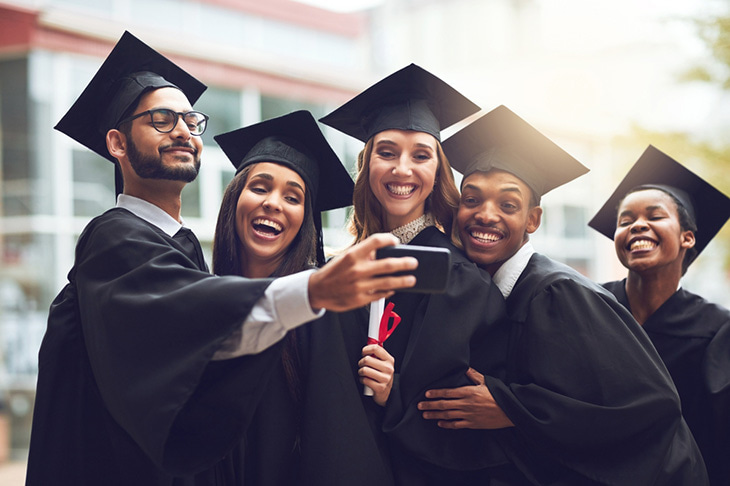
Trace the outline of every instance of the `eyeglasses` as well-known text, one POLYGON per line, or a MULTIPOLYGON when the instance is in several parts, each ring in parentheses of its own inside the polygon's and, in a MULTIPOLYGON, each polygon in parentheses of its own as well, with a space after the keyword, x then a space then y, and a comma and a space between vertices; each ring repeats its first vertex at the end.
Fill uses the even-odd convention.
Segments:
POLYGON ((180 112, 176 112, 170 109, 161 108, 142 112, 124 119, 117 126, 149 114, 152 126, 160 133, 169 133, 174 130, 181 116, 192 136, 200 136, 205 132, 209 116, 201 112, 196 111, 180 112))

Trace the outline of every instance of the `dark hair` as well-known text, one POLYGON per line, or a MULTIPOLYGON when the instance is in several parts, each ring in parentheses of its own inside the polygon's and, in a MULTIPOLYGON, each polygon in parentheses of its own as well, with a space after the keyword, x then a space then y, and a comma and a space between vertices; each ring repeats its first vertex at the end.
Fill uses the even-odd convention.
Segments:
MULTIPOLYGON (((213 272, 218 275, 241 275, 243 257, 236 227, 236 212, 238 200, 247 182, 250 173, 256 163, 243 168, 228 185, 224 193, 214 235, 213 248, 213 272)), ((281 263, 271 276, 276 277, 292 274, 313 267, 316 261, 317 231, 314 224, 311 194, 309 188, 305 188, 305 205, 302 225, 297 235, 290 245, 281 263)), ((298 351, 296 328, 286 334, 282 356, 282 361, 290 395, 298 408, 303 402, 303 372, 298 351)))
MULTIPOLYGON (((252 168, 257 164, 252 164, 241 170, 228 185, 224 193, 214 235, 213 248, 213 272, 218 275, 241 275, 242 262, 244 257, 241 252, 241 245, 236 228, 236 210, 238 200, 245 186, 252 168)), ((297 235, 290 245, 281 263, 271 276, 276 277, 292 274, 315 266, 316 259, 317 231, 314 224, 311 195, 309 190, 305 190, 305 203, 303 223, 297 235)))
MULTIPOLYGON (((670 192, 659 187, 653 186, 639 186, 630 190, 622 197, 617 206, 617 211, 625 198, 629 195, 640 191, 653 189, 658 190, 668 195, 674 203, 676 208, 681 231, 691 231, 695 234, 698 229, 695 221, 690 212, 678 198, 670 192)), ((682 276, 684 276, 688 268, 698 255, 697 249, 693 247, 686 251, 682 264, 682 276)))
MULTIPOLYGON (((350 231, 355 237, 356 243, 375 233, 388 231, 383 224, 384 218, 382 206, 373 193, 369 183, 369 166, 375 137, 371 137, 366 143, 363 149, 358 155, 357 172, 353 195, 353 209, 348 226, 350 231)), ((437 167, 434 188, 425 203, 425 211, 431 213, 437 225, 441 227, 447 235, 451 232, 453 221, 459 202, 459 192, 456 188, 451 167, 440 143, 436 142, 437 167)))

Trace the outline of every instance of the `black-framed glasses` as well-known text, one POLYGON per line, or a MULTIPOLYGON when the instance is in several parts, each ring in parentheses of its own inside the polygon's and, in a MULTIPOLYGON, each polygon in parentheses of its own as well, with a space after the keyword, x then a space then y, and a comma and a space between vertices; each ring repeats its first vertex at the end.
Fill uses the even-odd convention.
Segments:
POLYGON ((195 136, 200 136, 205 132, 209 116, 201 112, 196 111, 180 112, 176 112, 170 109, 162 108, 142 112, 124 119, 120 121, 118 125, 128 122, 146 115, 150 115, 150 122, 155 129, 161 133, 170 133, 176 126, 179 118, 182 118, 191 134, 195 136))

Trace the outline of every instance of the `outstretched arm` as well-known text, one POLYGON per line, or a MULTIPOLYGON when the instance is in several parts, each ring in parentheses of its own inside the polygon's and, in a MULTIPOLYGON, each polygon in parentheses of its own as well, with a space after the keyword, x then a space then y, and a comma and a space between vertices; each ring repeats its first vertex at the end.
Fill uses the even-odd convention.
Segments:
POLYGON ((423 411, 423 418, 431 420, 438 420, 438 426, 443 428, 456 429, 466 428, 475 429, 498 429, 515 426, 501 409, 495 401, 485 382, 482 374, 469 367, 466 374, 475 385, 448 389, 430 390, 426 392, 426 397, 431 400, 419 402, 418 408, 423 411))

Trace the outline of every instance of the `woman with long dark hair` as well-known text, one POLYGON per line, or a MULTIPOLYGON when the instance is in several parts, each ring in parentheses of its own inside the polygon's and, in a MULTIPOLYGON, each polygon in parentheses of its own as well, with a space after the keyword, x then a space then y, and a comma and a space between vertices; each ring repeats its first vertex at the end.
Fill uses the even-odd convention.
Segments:
MULTIPOLYGON (((322 135, 310 112, 300 111, 214 137, 238 171, 224 193, 215 234, 213 253, 213 271, 218 275, 239 275, 250 278, 268 278, 281 277, 325 264, 321 231, 320 211, 351 205, 352 180, 322 135)), ((340 450, 357 456, 371 466, 370 472, 361 475, 361 481, 388 481, 387 467, 377 465, 381 458, 362 406, 348 408, 348 415, 331 418, 331 424, 319 411, 329 406, 331 378, 326 373, 343 373, 348 377, 346 389, 341 390, 341 403, 347 403, 348 396, 359 397, 351 371, 357 364, 338 359, 344 353, 342 344, 331 340, 341 324, 337 313, 327 313, 312 325, 287 332, 279 361, 246 435, 243 447, 237 449, 246 484, 266 485, 315 484, 337 484, 320 479, 350 465, 329 463, 329 449, 338 445, 327 442, 322 431, 339 425, 355 437, 339 446, 340 450)), ((379 401, 392 377, 392 359, 384 350, 372 349, 369 354, 374 355, 362 372, 364 382, 374 389, 379 401)), ((288 310, 284 306, 274 311, 284 313, 288 310)))

